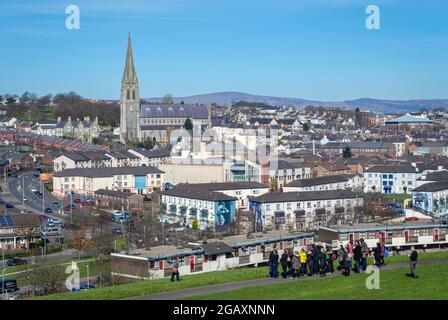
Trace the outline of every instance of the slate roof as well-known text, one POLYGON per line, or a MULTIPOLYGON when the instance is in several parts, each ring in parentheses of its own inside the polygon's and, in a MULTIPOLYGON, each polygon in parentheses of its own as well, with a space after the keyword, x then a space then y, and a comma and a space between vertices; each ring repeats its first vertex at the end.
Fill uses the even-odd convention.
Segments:
POLYGON ((238 200, 237 198, 228 196, 223 193, 200 189, 184 188, 178 188, 176 187, 170 190, 166 190, 158 193, 162 195, 178 197, 185 198, 202 200, 209 201, 221 201, 234 200, 238 200))
POLYGON ((313 186, 329 184, 336 183, 345 182, 354 177, 354 175, 334 175, 332 176, 324 176, 315 178, 295 180, 285 185, 285 187, 309 187, 313 186))
POLYGON ((169 105, 159 104, 142 104, 140 110, 140 118, 180 118, 203 119, 208 119, 208 110, 207 106, 201 105, 196 106, 187 104, 173 104, 169 105))
POLYGON ((222 254, 228 253, 234 251, 234 249, 225 243, 223 242, 213 242, 209 243, 203 244, 200 246, 204 251, 204 255, 208 256, 222 254))
POLYGON ((448 181, 438 181, 436 182, 432 182, 424 184, 414 189, 413 188, 413 192, 434 192, 438 191, 447 190, 448 188, 448 181))
POLYGON ((375 166, 364 171, 365 172, 386 173, 413 173, 420 172, 418 169, 410 165, 397 165, 395 166, 375 166))
POLYGON ((156 149, 150 150, 139 148, 133 150, 144 156, 148 158, 159 158, 170 157, 171 154, 170 150, 164 149, 156 149))
POLYGON ((267 188, 269 187, 257 182, 233 182, 211 183, 181 183, 176 185, 176 188, 183 188, 200 189, 213 191, 230 190, 253 189, 258 189, 267 188))
POLYGON ((122 167, 100 168, 84 168, 66 169, 61 171, 54 174, 55 177, 70 177, 75 176, 95 178, 100 177, 110 177, 116 175, 125 175, 144 176, 148 174, 159 174, 164 173, 163 171, 151 166, 143 166, 141 167, 122 167))
POLYGON ((264 194, 258 197, 250 197, 250 201, 261 203, 291 202, 298 201, 311 201, 322 200, 345 199, 353 199, 358 197, 354 192, 347 190, 330 190, 328 191, 317 191, 295 192, 290 192, 270 193, 264 194))
MULTIPOLYGON (((100 189, 96 191, 95 190, 95 195, 104 195, 116 197, 121 198, 128 198, 135 195, 138 195, 137 193, 127 192, 118 191, 105 189, 100 189)), ((140 195, 139 195, 139 196, 144 197, 140 195)))

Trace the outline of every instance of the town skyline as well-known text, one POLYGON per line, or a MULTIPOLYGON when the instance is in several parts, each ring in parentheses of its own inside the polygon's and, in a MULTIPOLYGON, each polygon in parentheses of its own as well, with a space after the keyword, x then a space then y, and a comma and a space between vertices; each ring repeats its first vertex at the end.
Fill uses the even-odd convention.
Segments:
POLYGON ((168 93, 181 97, 215 92, 234 91, 268 96, 300 98, 309 100, 340 101, 362 98, 401 100, 446 98, 443 79, 447 71, 446 29, 443 13, 447 5, 437 1, 428 1, 422 9, 414 2, 394 1, 376 1, 381 11, 381 30, 369 30, 364 26, 368 1, 345 1, 335 4, 325 0, 315 4, 287 1, 280 9, 269 2, 262 6, 254 3, 239 4, 217 1, 211 4, 196 0, 187 4, 176 1, 165 3, 153 0, 146 6, 140 1, 131 1, 130 6, 122 7, 115 0, 107 7, 100 7, 97 1, 78 1, 82 26, 77 30, 65 29, 66 4, 42 0, 40 7, 27 0, 18 4, 1 4, 0 25, 6 40, 16 50, 5 50, 0 53, 0 58, 8 63, 4 68, 11 76, 0 81, 3 93, 33 91, 41 95, 49 93, 75 91, 83 96, 99 99, 118 99, 120 75, 123 70, 127 32, 131 32, 134 40, 134 57, 141 85, 141 98, 161 97, 168 93), (27 74, 37 75, 31 79, 27 74))

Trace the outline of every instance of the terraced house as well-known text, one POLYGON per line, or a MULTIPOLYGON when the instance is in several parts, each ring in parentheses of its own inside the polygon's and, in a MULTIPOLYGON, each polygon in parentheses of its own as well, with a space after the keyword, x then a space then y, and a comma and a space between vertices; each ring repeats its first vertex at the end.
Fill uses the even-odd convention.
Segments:
POLYGON ((161 207, 162 221, 165 223, 179 223, 182 225, 205 230, 209 227, 216 232, 227 230, 235 219, 238 198, 229 196, 220 192, 216 192, 200 188, 176 188, 160 192, 161 200, 161 207))
POLYGON ((258 197, 254 197, 250 198, 250 207, 256 217, 257 224, 257 228, 262 230, 271 229, 308 230, 312 230, 318 226, 331 223, 336 224, 347 223, 354 220, 358 214, 362 212, 363 198, 351 191, 347 190, 333 190, 329 191, 288 192, 264 194, 258 197))
POLYGON ((58 117, 56 125, 54 129, 54 135, 58 137, 64 137, 79 140, 83 142, 91 143, 94 138, 98 138, 100 130, 97 116, 92 122, 89 117, 86 117, 82 120, 74 120, 69 116, 66 121, 61 119, 61 117, 58 117))
POLYGON ((129 167, 107 168, 66 169, 55 173, 53 177, 53 194, 58 197, 62 197, 72 192, 81 195, 86 195, 93 196, 96 191, 102 189, 136 193, 141 194, 149 194, 156 190, 161 190, 164 179, 164 172, 154 167, 145 166, 143 167, 129 167))
POLYGON ((427 183, 420 186, 414 189, 412 193, 413 199, 413 208, 424 213, 437 216, 448 216, 448 180, 440 181, 427 183))

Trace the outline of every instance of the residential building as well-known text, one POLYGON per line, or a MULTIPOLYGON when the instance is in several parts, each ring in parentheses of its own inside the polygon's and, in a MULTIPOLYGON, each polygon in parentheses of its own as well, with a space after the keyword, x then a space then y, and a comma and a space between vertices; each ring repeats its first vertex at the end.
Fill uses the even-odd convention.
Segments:
POLYGON ((448 216, 448 180, 440 181, 427 183, 420 186, 414 189, 412 193, 413 204, 413 208, 424 213, 436 216, 448 216))
POLYGON ((7 250, 29 249, 30 244, 35 242, 41 239, 41 227, 42 223, 39 215, 35 214, 19 214, 15 215, 0 215, 0 248, 7 250))
POLYGON ((61 117, 58 117, 56 126, 54 130, 54 135, 58 137, 68 138, 78 140, 84 142, 92 143, 94 138, 98 138, 100 133, 100 129, 97 116, 92 122, 89 117, 85 117, 84 120, 74 120, 69 116, 66 121, 61 120, 61 117))
POLYGON ((319 225, 326 225, 332 221, 339 224, 352 221, 360 211, 363 204, 363 198, 351 191, 347 190, 332 190, 328 191, 290 192, 271 193, 265 194, 258 197, 250 198, 250 206, 256 216, 257 228, 266 229, 310 230, 312 230, 319 225))
POLYGON ((314 191, 335 190, 347 190, 358 191, 362 190, 364 177, 355 173, 350 175, 343 175, 325 176, 313 178, 305 179, 295 180, 285 185, 283 189, 284 192, 314 191))
POLYGON ((164 180, 164 172, 158 168, 147 166, 142 167, 126 167, 104 168, 88 168, 66 169, 55 173, 53 177, 53 194, 58 197, 62 197, 72 193, 83 195, 88 195, 93 196, 96 190, 104 189, 142 194, 149 194, 156 190, 161 190, 164 180))

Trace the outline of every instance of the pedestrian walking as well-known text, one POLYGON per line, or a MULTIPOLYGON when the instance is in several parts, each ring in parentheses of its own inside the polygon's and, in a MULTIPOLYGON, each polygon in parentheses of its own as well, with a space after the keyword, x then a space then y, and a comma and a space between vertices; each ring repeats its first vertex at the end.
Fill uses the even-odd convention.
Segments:
POLYGON ((410 273, 407 274, 409 277, 418 278, 418 276, 416 272, 416 268, 418 257, 418 253, 415 249, 415 247, 411 247, 411 254, 409 255, 410 261, 410 273))
POLYGON ((385 265, 384 259, 386 252, 386 248, 383 242, 380 242, 380 263, 381 265, 385 265))
POLYGON ((175 257, 175 258, 171 263, 171 281, 174 281, 175 276, 176 278, 177 279, 175 280, 180 281, 179 266, 179 257, 175 257))

